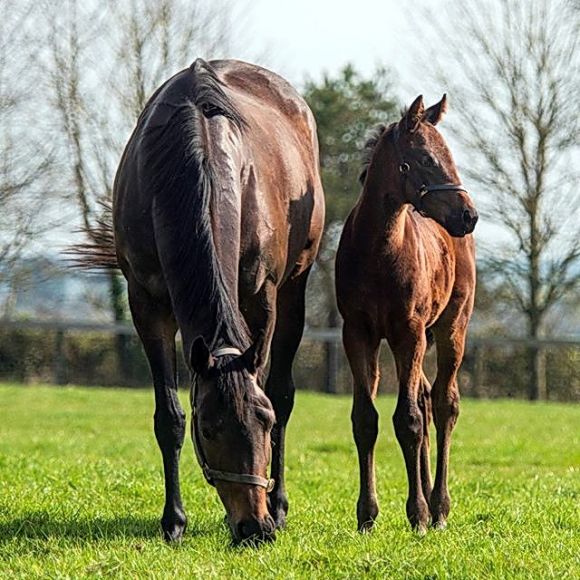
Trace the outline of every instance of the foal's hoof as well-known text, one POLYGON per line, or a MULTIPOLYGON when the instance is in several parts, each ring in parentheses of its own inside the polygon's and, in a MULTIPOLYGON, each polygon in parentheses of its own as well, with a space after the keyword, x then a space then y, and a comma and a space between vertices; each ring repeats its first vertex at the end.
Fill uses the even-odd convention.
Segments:
POLYGON ((439 519, 441 520, 435 521, 432 524, 433 529, 438 531, 442 531, 446 529, 447 527, 447 522, 443 519, 439 519))
POLYGON ((417 525, 412 527, 414 533, 419 537, 424 537, 427 533, 427 526, 423 524, 422 524, 417 525))
POLYGON ((187 525, 187 520, 185 516, 181 514, 177 516, 175 515, 170 519, 172 520, 163 518, 161 522, 164 540, 169 543, 180 543, 187 525))

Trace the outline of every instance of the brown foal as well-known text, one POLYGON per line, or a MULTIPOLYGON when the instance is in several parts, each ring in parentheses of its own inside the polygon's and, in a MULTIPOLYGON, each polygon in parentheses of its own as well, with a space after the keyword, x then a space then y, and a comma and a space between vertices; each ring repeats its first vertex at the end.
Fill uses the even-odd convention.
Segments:
POLYGON ((467 326, 472 312, 476 277, 473 232, 478 216, 469 195, 461 184, 450 152, 436 126, 447 110, 446 96, 438 103, 425 111, 422 97, 418 97, 398 123, 379 127, 366 146, 367 160, 362 176, 363 190, 344 227, 337 256, 336 277, 338 306, 344 319, 343 342, 352 371, 354 397, 352 413, 353 432, 359 456, 360 490, 357 506, 358 527, 362 532, 371 528, 378 514, 374 467, 374 448, 378 433, 378 414, 374 404, 379 378, 378 359, 381 339, 386 338, 394 356, 400 392, 392 423, 406 463, 409 491, 406 508, 408 518, 414 530, 424 532, 430 520, 435 527, 444 528, 451 507, 447 481, 451 435, 459 412, 458 370, 463 357, 467 326), (437 349, 437 376, 432 389, 423 371, 422 364, 430 336, 435 338, 437 349), (429 461, 429 429, 432 413, 437 432, 437 462, 435 480, 432 486, 429 461))

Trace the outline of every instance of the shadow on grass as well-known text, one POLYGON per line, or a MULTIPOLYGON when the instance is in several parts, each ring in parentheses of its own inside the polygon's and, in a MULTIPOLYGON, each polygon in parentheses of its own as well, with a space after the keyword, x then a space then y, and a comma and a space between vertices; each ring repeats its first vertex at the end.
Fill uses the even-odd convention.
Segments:
MULTIPOLYGON (((48 513, 36 511, 19 518, 6 521, 0 521, 0 544, 8 542, 13 539, 47 539, 54 538, 93 541, 101 541, 120 538, 143 539, 162 538, 160 524, 158 518, 148 518, 129 516, 106 518, 107 517, 79 518, 71 517, 67 519, 56 517, 48 513)), ((187 537, 206 535, 210 531, 201 529, 189 524, 186 533, 187 537)))

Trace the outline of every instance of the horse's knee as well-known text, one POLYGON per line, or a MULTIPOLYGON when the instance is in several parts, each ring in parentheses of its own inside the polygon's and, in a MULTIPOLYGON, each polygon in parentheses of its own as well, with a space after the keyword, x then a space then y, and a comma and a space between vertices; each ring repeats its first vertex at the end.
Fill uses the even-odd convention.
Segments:
POLYGON ((295 390, 294 384, 291 378, 274 382, 269 379, 266 391, 275 413, 276 421, 279 425, 285 426, 289 419, 294 406, 295 390))
POLYGON ((401 444, 406 444, 417 445, 421 442, 423 431, 423 415, 417 405, 398 405, 392 418, 396 436, 398 440, 401 444))
POLYGON ((181 448, 184 442, 186 426, 185 413, 181 410, 173 412, 157 409, 154 415, 154 429, 157 441, 161 449, 170 449, 181 448))
POLYGON ((376 441, 378 434, 378 426, 379 414, 371 400, 366 404, 354 404, 351 417, 354 438, 357 446, 372 447, 376 441))

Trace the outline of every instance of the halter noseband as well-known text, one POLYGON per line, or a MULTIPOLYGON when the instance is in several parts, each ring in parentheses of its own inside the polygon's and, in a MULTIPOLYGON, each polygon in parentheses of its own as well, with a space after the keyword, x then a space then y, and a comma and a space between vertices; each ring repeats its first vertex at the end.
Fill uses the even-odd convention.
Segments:
MULTIPOLYGON (((415 208, 419 213, 424 213, 421 207, 423 198, 429 193, 441 191, 461 191, 468 193, 466 188, 462 184, 445 183, 433 185, 421 184, 416 190, 418 201, 417 205, 413 204, 415 208)), ((399 145, 399 129, 398 124, 394 124, 392 132, 393 134, 393 143, 399 162, 399 172, 401 177, 403 192, 406 188, 406 180, 411 168, 408 162, 404 161, 399 145)))
MULTIPOLYGON (((270 494, 275 484, 275 479, 267 479, 257 475, 251 474, 242 474, 211 469, 207 462, 200 443, 197 422, 197 403, 196 399, 197 387, 197 381, 194 377, 191 394, 192 416, 192 436, 196 457, 207 483, 215 487, 215 481, 224 481, 262 487, 270 494)), ((234 347, 223 347, 216 350, 212 355, 215 359, 222 356, 231 355, 241 356, 242 352, 238 349, 234 347)))

